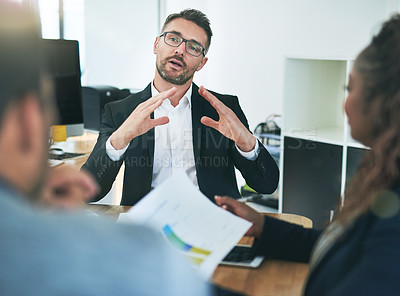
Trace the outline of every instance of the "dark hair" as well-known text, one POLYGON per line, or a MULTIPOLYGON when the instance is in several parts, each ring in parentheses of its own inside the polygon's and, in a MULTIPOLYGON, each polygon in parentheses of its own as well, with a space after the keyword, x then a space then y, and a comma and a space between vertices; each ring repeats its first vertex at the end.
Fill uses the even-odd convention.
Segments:
POLYGON ((162 28, 163 32, 167 24, 174 20, 178 18, 182 18, 186 20, 190 21, 194 23, 200 27, 206 32, 207 36, 207 42, 205 46, 206 47, 205 49, 207 53, 211 43, 212 31, 210 27, 210 22, 206 15, 202 12, 198 10, 194 9, 186 9, 178 13, 170 14, 166 19, 162 28))
POLYGON ((376 108, 377 115, 374 122, 373 141, 373 147, 364 157, 360 164, 356 174, 345 191, 345 199, 343 209, 337 220, 346 221, 355 216, 375 207, 380 201, 382 194, 390 190, 399 179, 400 175, 400 57, 400 15, 396 14, 391 19, 384 23, 382 28, 367 47, 360 54, 355 63, 355 71, 360 74, 362 80, 363 94, 366 107, 364 112, 368 112, 371 107, 376 108))
POLYGON ((1 1, 0 4, 0 123, 2 122, 5 110, 10 103, 21 99, 27 93, 33 91, 39 92, 42 62, 40 44, 40 23, 33 13, 29 11, 20 4, 9 2, 11 1, 1 1))

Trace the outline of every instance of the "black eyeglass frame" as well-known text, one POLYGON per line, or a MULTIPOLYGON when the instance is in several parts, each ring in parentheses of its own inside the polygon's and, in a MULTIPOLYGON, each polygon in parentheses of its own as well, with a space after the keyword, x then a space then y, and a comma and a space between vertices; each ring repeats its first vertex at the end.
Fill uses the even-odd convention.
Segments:
POLYGON ((185 49, 187 53, 195 57, 199 57, 202 53, 205 57, 206 53, 206 51, 204 47, 200 44, 197 42, 193 40, 188 40, 184 38, 178 34, 174 32, 168 31, 169 32, 164 32, 157 37, 161 37, 160 38, 164 36, 164 43, 168 45, 168 46, 175 47, 179 47, 184 41, 185 43, 185 49), (191 42, 198 44, 202 49, 201 53, 198 55, 197 56, 190 53, 187 49, 187 43, 188 41, 191 42), (165 39, 166 38, 166 34, 167 34, 170 33, 180 37, 182 40, 179 44, 175 46, 167 43, 165 39))

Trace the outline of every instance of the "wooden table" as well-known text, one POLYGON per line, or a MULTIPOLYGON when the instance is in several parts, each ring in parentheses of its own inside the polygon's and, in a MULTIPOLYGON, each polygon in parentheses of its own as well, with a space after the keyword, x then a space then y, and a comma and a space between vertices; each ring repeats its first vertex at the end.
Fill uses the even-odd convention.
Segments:
MULTIPOLYGON (((239 267, 223 266, 218 266, 212 277, 212 281, 218 285, 253 296, 261 296, 272 295, 276 296, 283 295, 294 296, 302 294, 304 282, 309 269, 307 264, 298 263, 276 260, 265 260, 259 268, 255 269, 251 269, 239 267)), ((86 134, 80 137, 73 137, 63 144, 63 148, 67 151, 82 153, 90 153, 97 139, 97 135, 91 134, 86 134)), ((95 205, 88 205, 89 209, 101 215, 105 215, 114 220, 117 220, 119 214, 127 211, 132 207, 128 206, 123 206, 101 205, 97 204, 95 205)), ((305 217, 289 214, 285 214, 267 213, 271 216, 307 227, 312 227, 312 221, 305 217)), ((88 155, 64 161, 65 163, 80 168, 86 160, 88 155)), ((243 244, 252 244, 252 238, 244 237, 240 243, 243 244)), ((122 177, 120 177, 120 182, 122 185, 122 177)))
MULTIPOLYGON (((308 264, 277 260, 266 259, 259 268, 253 269, 220 265, 215 271, 212 278, 213 282, 221 286, 227 288, 253 296, 282 295, 294 296, 302 294, 304 283, 309 270, 308 264)), ((308 228, 312 228, 312 221, 305 217, 292 214, 266 213, 267 215, 293 223, 301 225, 308 228)), ((251 244, 252 238, 245 237, 238 243, 251 244)))
MULTIPOLYGON (((218 266, 212 277, 212 281, 219 286, 241 292, 247 295, 258 296, 274 295, 275 296, 283 295, 294 296, 302 294, 304 283, 309 269, 308 264, 291 262, 278 260, 265 260, 259 268, 255 269, 251 269, 239 267, 223 266, 218 266)), ((89 205, 89 209, 101 215, 105 215, 114 220, 118 219, 119 214, 129 210, 131 206, 123 206, 97 205, 89 205)), ((268 215, 307 227, 312 227, 312 223, 310 219, 301 216, 289 214, 279 214, 273 213, 268 215)), ((252 239, 244 237, 240 243, 248 244, 251 243, 252 239)))
POLYGON ((97 140, 98 135, 97 134, 85 132, 82 136, 71 137, 70 136, 66 142, 55 143, 53 147, 58 147, 62 149, 67 152, 79 153, 83 153, 84 155, 68 159, 63 160, 65 164, 75 166, 78 170, 85 163, 95 144, 97 140))

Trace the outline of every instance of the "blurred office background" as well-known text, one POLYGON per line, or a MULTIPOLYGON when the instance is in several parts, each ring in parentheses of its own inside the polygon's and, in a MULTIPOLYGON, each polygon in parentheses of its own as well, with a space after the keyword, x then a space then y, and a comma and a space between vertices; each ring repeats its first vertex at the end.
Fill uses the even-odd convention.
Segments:
POLYGON ((153 77, 155 60, 152 49, 155 38, 160 31, 160 27, 167 15, 185 8, 198 8, 209 16, 214 35, 208 56, 209 61, 205 68, 196 75, 195 82, 218 92, 238 95, 252 129, 269 115, 282 113, 284 62, 285 56, 352 58, 362 49, 378 29, 381 23, 393 13, 400 11, 400 0, 252 0, 246 1, 232 0, 55 0, 28 0, 38 1, 43 25, 43 38, 60 38, 60 31, 58 20, 61 11, 63 18, 63 37, 67 39, 76 39, 80 42, 82 77, 82 85, 108 85, 136 90, 144 88, 153 77))
MULTIPOLYGON (((194 82, 218 92, 237 95, 252 130, 272 114, 282 115, 283 109, 285 57, 297 57, 315 59, 352 60, 378 30, 383 22, 396 12, 400 12, 400 0, 189 0, 13 0, 19 2, 23 2, 39 10, 41 18, 43 37, 52 39, 65 38, 79 41, 82 85, 87 86, 107 85, 123 89, 128 88, 134 92, 142 89, 153 79, 155 68, 155 57, 153 53, 153 44, 167 15, 188 8, 195 8, 201 10, 209 17, 214 35, 208 55, 209 60, 206 66, 195 75, 194 82)), ((237 173, 239 187, 245 184, 243 178, 237 173)))

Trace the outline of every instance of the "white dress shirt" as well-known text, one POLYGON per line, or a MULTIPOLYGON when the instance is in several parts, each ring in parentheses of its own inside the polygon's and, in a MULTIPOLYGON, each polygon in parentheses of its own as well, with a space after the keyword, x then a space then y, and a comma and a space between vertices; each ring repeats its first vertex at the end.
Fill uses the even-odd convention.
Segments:
MULTIPOLYGON (((154 111, 154 118, 166 116, 170 119, 168 124, 155 127, 155 143, 154 158, 152 186, 155 187, 160 184, 171 175, 178 170, 184 169, 194 184, 198 187, 194 157, 193 145, 192 128, 191 98, 192 92, 192 85, 180 100, 177 106, 173 107, 169 99, 164 100, 161 106, 154 111)), ((159 94, 152 83, 152 96, 159 94)))
MULTIPOLYGON (((194 184, 198 187, 193 148, 192 125, 191 99, 192 91, 192 85, 179 102, 177 106, 173 107, 169 99, 165 99, 160 107, 154 111, 154 118, 166 116, 170 119, 168 124, 155 127, 155 142, 152 187, 155 187, 160 184, 171 175, 178 170, 184 169, 194 184)), ((117 161, 122 157, 129 145, 122 149, 117 150, 110 144, 110 137, 106 143, 106 152, 112 161, 117 161)), ((256 146, 251 152, 243 152, 236 146, 237 149, 242 156, 250 160, 255 160, 258 155, 258 141, 256 141, 256 146)), ((152 96, 159 93, 152 82, 152 96)))

